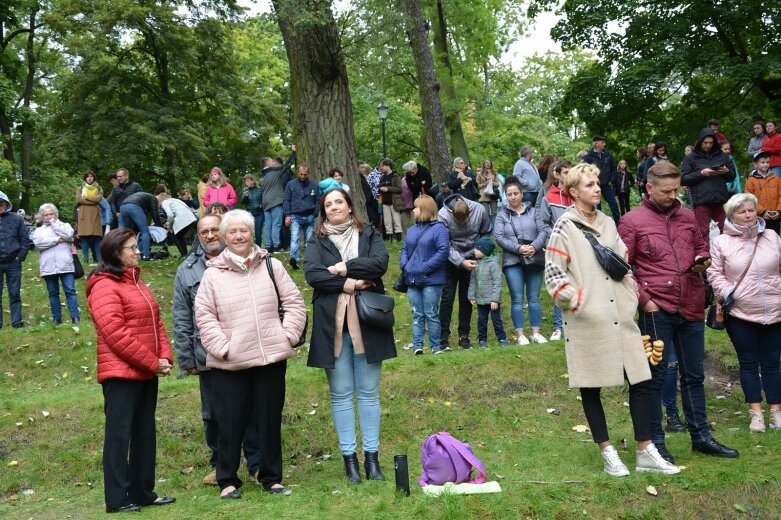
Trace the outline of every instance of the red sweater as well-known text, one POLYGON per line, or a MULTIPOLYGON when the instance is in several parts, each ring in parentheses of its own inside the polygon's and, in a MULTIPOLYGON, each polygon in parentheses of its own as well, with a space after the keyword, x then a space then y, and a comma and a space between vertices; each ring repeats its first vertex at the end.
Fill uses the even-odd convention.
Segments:
POLYGON ((89 278, 86 290, 88 305, 97 333, 97 382, 112 378, 136 380, 147 380, 153 378, 160 359, 167 359, 171 364, 173 360, 171 348, 162 322, 158 305, 148 288, 140 278, 140 268, 127 268, 121 277, 103 272, 89 278))
POLYGON ((770 168, 781 166, 781 136, 777 131, 772 134, 766 136, 762 142, 761 149, 762 152, 768 152, 771 154, 770 161, 770 168))

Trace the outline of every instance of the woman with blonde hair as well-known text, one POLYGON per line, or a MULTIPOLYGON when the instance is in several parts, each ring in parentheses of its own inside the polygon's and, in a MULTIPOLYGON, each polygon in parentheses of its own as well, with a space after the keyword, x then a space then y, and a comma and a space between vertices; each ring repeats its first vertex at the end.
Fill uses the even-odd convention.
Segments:
POLYGON ((478 189, 480 194, 479 201, 484 207, 489 217, 491 224, 491 229, 493 229, 494 220, 497 214, 497 202, 500 198, 501 184, 498 174, 490 158, 486 158, 477 172, 476 179, 478 189))
POLYGON ((203 205, 207 206, 214 202, 221 202, 230 208, 234 208, 238 202, 238 198, 234 189, 229 183, 227 178, 219 167, 213 167, 210 173, 203 199, 203 205))

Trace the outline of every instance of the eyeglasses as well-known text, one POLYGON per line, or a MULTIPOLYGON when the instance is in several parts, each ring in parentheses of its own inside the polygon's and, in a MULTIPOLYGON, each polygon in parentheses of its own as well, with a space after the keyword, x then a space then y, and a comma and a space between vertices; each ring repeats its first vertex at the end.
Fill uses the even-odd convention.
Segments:
POLYGON ((221 228, 215 227, 213 228, 204 229, 198 232, 199 236, 203 237, 205 238, 209 236, 209 234, 215 235, 215 236, 219 234, 221 228))
POLYGON ((140 250, 139 249, 138 245, 135 244, 130 246, 124 246, 120 248, 123 249, 129 250, 134 253, 136 253, 140 250))

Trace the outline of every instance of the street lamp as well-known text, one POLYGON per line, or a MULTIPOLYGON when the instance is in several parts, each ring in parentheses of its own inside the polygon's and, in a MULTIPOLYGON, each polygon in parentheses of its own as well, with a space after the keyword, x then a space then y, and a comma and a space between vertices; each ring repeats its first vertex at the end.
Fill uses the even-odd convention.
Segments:
POLYGON ((382 100, 377 107, 377 109, 381 124, 383 154, 383 158, 387 158, 386 137, 385 125, 388 114, 388 108, 382 100))

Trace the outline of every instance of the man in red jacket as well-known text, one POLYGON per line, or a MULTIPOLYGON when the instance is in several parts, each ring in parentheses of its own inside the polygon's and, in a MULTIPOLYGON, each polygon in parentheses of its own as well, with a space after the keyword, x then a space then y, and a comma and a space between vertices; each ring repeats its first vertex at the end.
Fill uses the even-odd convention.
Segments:
POLYGON ((704 310, 705 294, 704 283, 700 275, 710 264, 709 252, 692 211, 683 207, 677 197, 681 179, 681 171, 671 162, 659 162, 648 171, 647 196, 637 208, 624 215, 617 230, 628 249, 629 262, 638 285, 640 314, 639 325, 643 333, 665 343, 664 359, 656 366, 652 366, 652 385, 651 440, 665 459, 674 464, 673 458, 665 446, 665 433, 662 427, 661 390, 665 378, 669 348, 675 348, 681 379, 681 393, 683 408, 694 451, 721 457, 739 457, 738 452, 720 444, 712 436, 707 419, 704 386, 704 310))

